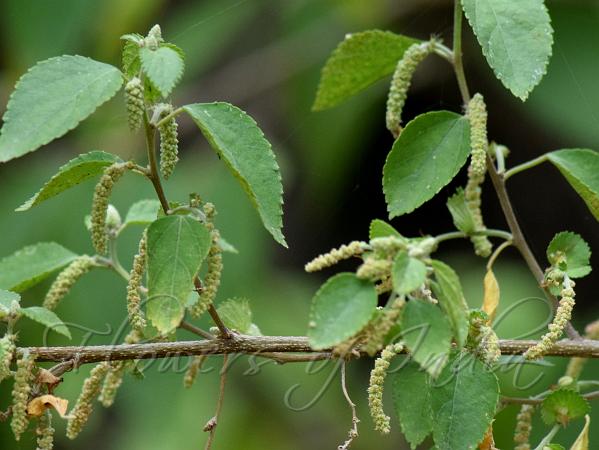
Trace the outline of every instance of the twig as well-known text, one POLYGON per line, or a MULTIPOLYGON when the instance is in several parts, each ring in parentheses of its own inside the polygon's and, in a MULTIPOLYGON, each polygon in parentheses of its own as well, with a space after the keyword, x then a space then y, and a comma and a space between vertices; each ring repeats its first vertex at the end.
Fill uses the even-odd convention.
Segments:
POLYGON ((351 399, 348 393, 346 385, 346 361, 343 359, 341 367, 341 385, 344 396, 350 406, 352 414, 352 426, 348 433, 348 438, 342 445, 338 446, 338 450, 347 450, 351 445, 353 441, 358 435, 358 431, 357 426, 360 421, 357 416, 355 405, 351 399))
POLYGON ((204 428, 204 431, 209 433, 208 439, 205 446, 205 450, 209 450, 211 448, 219 418, 221 412, 224 399, 224 393, 226 382, 226 376, 228 368, 227 366, 228 360, 228 356, 229 355, 225 354, 223 360, 223 365, 220 378, 220 382, 219 393, 215 414, 207 423, 204 428))
POLYGON ((183 319, 179 325, 179 328, 184 329, 193 333, 206 339, 213 339, 216 337, 215 336, 208 332, 184 320, 183 319))
MULTIPOLYGON (((503 396, 500 401, 504 403, 515 404, 527 404, 534 405, 541 404, 544 399, 535 397, 529 398, 515 397, 503 396)), ((581 395, 585 400, 591 400, 599 398, 599 391, 594 391, 589 393, 581 395)))

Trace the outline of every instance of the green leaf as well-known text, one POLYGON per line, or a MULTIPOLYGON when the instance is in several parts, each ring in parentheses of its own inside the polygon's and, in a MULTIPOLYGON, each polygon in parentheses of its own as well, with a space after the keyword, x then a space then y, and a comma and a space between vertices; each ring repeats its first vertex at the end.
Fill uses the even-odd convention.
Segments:
POLYGON ((118 156, 101 151, 91 151, 91 152, 80 155, 58 169, 58 172, 51 178, 45 184, 38 192, 16 209, 16 211, 25 211, 48 199, 61 193, 66 190, 83 182, 84 181, 102 174, 105 168, 117 162, 123 162, 118 156))
POLYGON ((391 218, 410 212, 429 200, 451 181, 466 161, 470 152, 470 135, 468 120, 460 115, 445 111, 437 111, 423 114, 410 121, 394 144, 387 158, 383 171, 383 189, 391 218))
POLYGON ((471 356, 464 358, 460 354, 452 363, 447 365, 437 383, 431 390, 434 417, 433 426, 433 439, 439 450, 467 450, 476 449, 493 420, 499 398, 499 387, 497 377, 485 368, 484 364, 471 356))
POLYGON ((249 300, 244 298, 235 298, 224 301, 218 308, 217 311, 226 326, 231 329, 235 330, 240 333, 245 334, 249 332, 252 325, 252 312, 249 304, 249 300))
POLYGON ((43 307, 33 306, 32 307, 22 308, 21 313, 28 318, 35 321, 56 332, 65 336, 71 340, 71 334, 67 327, 58 317, 55 313, 43 307))
POLYGON ((159 201, 154 199, 145 199, 132 204, 126 215, 123 227, 134 225, 140 225, 145 226, 151 223, 157 219, 159 211, 161 207, 159 201))
POLYGON ((222 237, 220 237, 218 241, 218 244, 222 252, 226 252, 236 254, 240 253, 239 252, 235 246, 222 237))
POLYGON ((589 403, 578 393, 570 389, 559 389, 548 395, 543 401, 541 407, 541 415, 545 424, 552 425, 558 423, 566 427, 570 420, 582 417, 590 411, 589 403))
POLYGON ((590 260, 591 252, 589 245, 584 241, 580 235, 572 232, 559 232, 551 241, 547 249, 547 257, 551 265, 555 266, 563 270, 572 278, 578 278, 583 277, 591 272, 590 260))
POLYGON ((287 247, 282 231, 282 188, 280 172, 270 144, 264 137, 263 133, 252 118, 244 112, 236 107, 227 103, 207 103, 187 105, 182 108, 190 115, 210 144, 238 180, 258 212, 265 227, 279 244, 287 247))
POLYGON ((371 221, 369 228, 369 239, 371 240, 376 238, 385 237, 389 237, 389 236, 401 238, 401 234, 393 227, 385 221, 379 219, 375 219, 371 221))
MULTIPOLYGON (((140 45, 132 40, 126 40, 123 46, 122 55, 122 69, 124 74, 129 78, 137 76, 141 68, 140 51, 140 45)), ((134 35, 141 39, 143 42, 143 36, 139 35, 134 35)))
POLYGON ((565 450, 565 448, 559 444, 555 444, 554 443, 546 445, 543 448, 543 450, 565 450))
POLYGON ((464 190, 460 187, 447 201, 447 207, 452 217, 454 225, 458 230, 468 234, 473 233, 476 229, 475 221, 471 211, 466 202, 465 197, 464 190))
POLYGON ((430 379, 427 373, 418 366, 415 362, 410 362, 405 365, 394 375, 393 384, 393 395, 395 410, 399 418, 402 431, 411 448, 414 449, 432 432, 433 424, 433 419, 431 403, 431 394, 430 379))
POLYGON ((139 52, 143 71, 151 81, 154 86, 158 89, 163 97, 167 97, 181 77, 184 69, 184 62, 181 54, 174 49, 167 46, 162 46, 155 50, 145 47, 140 49, 139 52))
POLYGON ((463 9, 476 36, 488 63, 499 80, 516 96, 524 101, 544 75, 552 52, 553 34, 549 16, 543 0, 462 0, 463 9))
POLYGON ((113 66, 95 61, 89 58, 78 56, 61 56, 42 61, 30 69, 18 82, 14 91, 9 100, 0 137, 0 161, 4 162, 21 156, 36 149, 65 134, 75 127, 98 107, 114 96, 121 86, 122 80, 121 72, 113 66))
POLYGON ((405 51, 418 40, 395 34, 391 32, 378 30, 370 30, 347 35, 330 56, 322 70, 321 78, 313 107, 314 111, 324 110, 332 107, 361 91, 380 79, 392 73, 405 51))
POLYGON ((568 149, 551 152, 547 154, 548 160, 556 166, 569 183, 584 201, 596 220, 599 221, 599 152, 586 149, 568 149))
POLYGON ((440 261, 432 260, 431 265, 434 270, 436 281, 432 286, 434 294, 438 298, 440 306, 445 312, 452 326, 454 337, 460 349, 465 344, 468 333, 469 322, 468 321, 468 307, 464 297, 461 285, 458 276, 452 268, 440 261))
POLYGON ((425 282, 427 273, 426 265, 418 259, 409 256, 409 254, 405 251, 400 251, 395 258, 391 272, 393 285, 395 292, 401 295, 410 293, 420 287, 425 282))
POLYGON ((11 310, 13 302, 20 303, 20 295, 17 293, 1 289, 0 288, 0 308, 5 310, 7 313, 11 310))
POLYGON ((189 216, 175 215, 161 218, 152 223, 148 229, 147 241, 148 269, 148 291, 147 314, 149 319, 159 332, 166 334, 178 326, 183 316, 187 299, 193 289, 193 279, 197 274, 203 261, 207 255, 211 242, 211 235, 204 225, 189 216))
POLYGON ((20 292, 38 283, 54 272, 62 268, 75 259, 77 255, 56 243, 50 242, 46 243, 40 243, 25 247, 15 253, 0 260, 0 289, 5 289, 20 292))
POLYGON ((317 350, 327 348, 342 342, 359 332, 369 321, 376 310, 377 296, 374 286, 369 282, 359 279, 352 273, 340 273, 328 279, 315 294, 312 303, 308 336, 311 347, 317 350))
POLYGON ((450 325, 439 307, 423 300, 413 299, 405 305, 401 315, 401 321, 402 339, 409 350, 413 359, 433 377, 437 377, 447 361, 451 349, 452 333, 450 325))

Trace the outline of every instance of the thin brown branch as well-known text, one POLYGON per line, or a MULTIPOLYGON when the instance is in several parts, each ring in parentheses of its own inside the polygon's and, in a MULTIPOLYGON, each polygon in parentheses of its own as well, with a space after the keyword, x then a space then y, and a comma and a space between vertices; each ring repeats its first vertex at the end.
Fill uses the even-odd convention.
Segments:
POLYGON ((184 320, 183 319, 179 325, 179 328, 186 330, 190 332, 206 339, 213 339, 216 337, 215 336, 208 332, 184 320))
POLYGON ((352 426, 349 431, 347 440, 343 444, 338 447, 338 450, 348 450, 356 437, 358 437, 358 430, 357 426, 360 421, 358 417, 357 418, 356 406, 349 395, 346 384, 346 361, 343 359, 341 367, 341 385, 343 394, 346 400, 350 407, 352 415, 352 426))
POLYGON ((224 395, 226 382, 226 377, 228 369, 228 355, 225 353, 223 361, 223 366, 221 371, 219 393, 215 414, 208 422, 205 426, 203 431, 209 432, 208 439, 205 446, 205 450, 210 450, 214 437, 216 429, 222 408, 224 399, 224 395))

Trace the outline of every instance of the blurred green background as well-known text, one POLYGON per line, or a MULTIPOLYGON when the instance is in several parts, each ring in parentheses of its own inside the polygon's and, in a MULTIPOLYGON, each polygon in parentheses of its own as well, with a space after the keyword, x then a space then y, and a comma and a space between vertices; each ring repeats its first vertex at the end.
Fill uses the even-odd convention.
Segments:
MULTIPOLYGON (((451 32, 451 2, 439 0, 178 0, 1 0, 0 5, 0 104, 5 105, 17 78, 36 61, 62 54, 80 54, 118 65, 120 57, 120 34, 145 31, 160 22, 165 38, 183 48, 187 55, 185 76, 173 99, 177 104, 216 100, 230 101, 251 113, 273 144, 282 168, 285 191, 285 231, 291 249, 278 248, 263 229, 241 190, 187 119, 180 120, 182 162, 166 188, 170 199, 185 199, 193 191, 218 205, 217 223, 223 235, 240 250, 238 255, 226 254, 224 280, 217 301, 233 296, 250 297, 255 320, 266 335, 305 335, 310 297, 328 274, 304 275, 303 264, 313 256, 349 240, 365 238, 370 219, 386 217, 380 181, 382 165, 393 141, 384 128, 385 80, 334 110, 318 113, 310 112, 320 69, 330 51, 348 33, 376 27, 425 38, 432 33, 448 39, 451 32)), ((465 59, 471 89, 485 93, 490 113, 490 137, 512 149, 508 164, 516 164, 553 149, 569 147, 599 148, 599 7, 596 1, 548 1, 555 30, 554 52, 547 76, 525 104, 509 95, 489 71, 470 32, 466 32, 465 59)), ((255 376, 246 373, 252 364, 241 356, 232 367, 214 449, 333 449, 345 440, 351 413, 343 399, 335 364, 265 364, 255 376)), ((54 240, 81 254, 93 251, 82 218, 89 212, 93 183, 84 184, 23 214, 12 212, 68 159, 95 148, 144 161, 142 136, 128 133, 122 98, 118 95, 74 132, 31 155, 1 166, 0 227, 0 254, 7 255, 29 243, 54 240)), ((187 360, 152 363, 143 381, 127 378, 111 410, 96 407, 92 420, 75 442, 66 441, 59 419, 57 449, 202 449, 206 438, 201 427, 213 415, 221 358, 211 359, 191 390, 182 388, 182 372, 187 360)), ((595 249, 599 247, 596 223, 580 199, 552 167, 541 167, 510 181, 514 204, 535 253, 545 263, 544 249, 554 233, 567 229, 580 233, 595 249)), ((85 277, 57 309, 61 319, 73 324, 73 343, 80 343, 91 332, 91 344, 109 343, 125 317, 124 282, 114 274, 99 269, 85 277)), ((548 311, 544 302, 532 299, 511 310, 509 305, 541 294, 515 252, 507 251, 495 267, 502 290, 501 311, 508 311, 497 327, 500 337, 530 337, 526 332, 545 324, 548 311)), ((406 106, 405 119, 432 109, 462 110, 452 73, 444 62, 433 58, 419 69, 406 106)), ((349 364, 348 387, 362 419, 354 449, 408 449, 396 426, 389 437, 377 436, 371 429, 365 394, 371 361, 363 360, 349 364)), ((444 200, 465 178, 464 172, 442 194, 411 215, 392 222, 405 235, 438 234, 453 228, 444 200)), ((529 365, 501 373, 504 394, 523 396, 543 391, 562 374, 565 361, 549 358, 544 366, 529 365)), ((473 257, 467 243, 444 244, 438 256, 459 269, 470 305, 481 305, 483 262, 473 257)), ((134 200, 153 197, 149 184, 131 175, 116 187, 112 202, 124 213, 134 200)), ((580 329, 597 315, 593 274, 579 282, 575 323, 580 329)), ((516 409, 511 406, 500 413, 495 425, 497 447, 510 450, 516 409)), ((74 401, 89 367, 67 375, 57 394, 74 401)), ((33 432, 15 443, 6 423, 0 425, 1 450, 35 448, 33 432)), ((120 238, 121 259, 129 266, 141 229, 130 229, 120 238)), ((489 226, 505 227, 491 187, 487 186, 485 212, 489 226)), ((23 323, 20 334, 21 345, 38 345, 43 328, 23 323)), ((558 435, 557 441, 569 447, 583 424, 579 419, 558 435)), ((49 280, 24 295, 25 304, 40 304, 49 280)), ((0 384, 0 409, 9 404, 10 383, 0 384)), ((67 345, 67 341, 50 333, 49 345, 67 345)), ((594 362, 585 369, 585 379, 599 374, 594 362)), ((535 422, 533 443, 547 428, 535 422)), ((599 427, 591 426, 592 441, 599 444, 599 427)), ((179 339, 194 339, 191 334, 180 332, 179 339)))

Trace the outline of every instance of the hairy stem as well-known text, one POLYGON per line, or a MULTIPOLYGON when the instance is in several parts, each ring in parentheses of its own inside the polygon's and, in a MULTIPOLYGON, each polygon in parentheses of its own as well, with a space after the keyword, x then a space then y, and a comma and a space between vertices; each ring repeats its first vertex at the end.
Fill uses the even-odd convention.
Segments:
POLYGON ((434 238, 437 244, 441 242, 453 239, 469 238, 473 235, 480 235, 484 236, 501 238, 507 241, 512 241, 512 236, 509 232, 501 230, 490 229, 480 230, 480 231, 469 234, 459 231, 450 232, 438 235, 434 238))
POLYGON ((505 181, 512 176, 516 174, 529 169, 538 165, 539 165, 548 160, 547 153, 534 159, 516 166, 506 171, 503 177, 504 181, 505 181))
POLYGON ((471 99, 463 67, 462 44, 462 16, 463 18, 461 0, 455 0, 454 5, 454 21, 453 44, 453 65, 462 99, 465 105, 467 105, 471 99))

